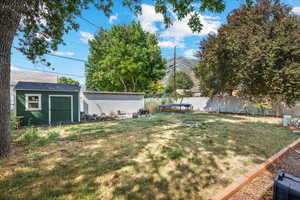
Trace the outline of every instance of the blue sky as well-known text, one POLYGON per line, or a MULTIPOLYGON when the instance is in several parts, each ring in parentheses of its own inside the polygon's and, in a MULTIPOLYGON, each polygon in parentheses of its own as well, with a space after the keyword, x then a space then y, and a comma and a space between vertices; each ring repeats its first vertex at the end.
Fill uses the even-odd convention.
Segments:
MULTIPOLYGON (((218 14, 207 12, 201 14, 201 19, 204 26, 202 32, 197 34, 193 33, 192 32, 187 25, 187 19, 180 21, 175 21, 172 27, 165 29, 162 22, 162 16, 155 13, 152 1, 144 0, 142 6, 142 15, 136 16, 125 7, 124 7, 116 1, 111 17, 107 18, 102 12, 92 8, 83 12, 82 16, 97 26, 95 27, 82 19, 78 18, 77 21, 80 25, 80 28, 78 32, 74 31, 64 36, 66 46, 60 46, 58 50, 54 54, 73 58, 77 58, 87 60, 89 49, 87 41, 93 38, 93 34, 97 33, 98 27, 102 27, 108 29, 113 25, 123 24, 127 24, 135 20, 140 21, 144 30, 154 33, 159 34, 159 45, 160 45, 163 57, 168 59, 172 57, 174 44, 177 46, 177 55, 192 58, 195 51, 197 50, 199 42, 206 37, 209 32, 216 32, 218 28, 221 24, 226 23, 226 17, 230 11, 240 6, 245 0, 226 0, 226 8, 224 12, 218 14)), ((12 69, 26 71, 47 71, 70 77, 84 83, 84 63, 50 56, 44 56, 52 64, 51 69, 40 64, 33 64, 29 61, 21 53, 14 49, 12 50, 12 69)), ((295 13, 300 14, 300 0, 284 0, 283 2, 293 7, 295 13)))

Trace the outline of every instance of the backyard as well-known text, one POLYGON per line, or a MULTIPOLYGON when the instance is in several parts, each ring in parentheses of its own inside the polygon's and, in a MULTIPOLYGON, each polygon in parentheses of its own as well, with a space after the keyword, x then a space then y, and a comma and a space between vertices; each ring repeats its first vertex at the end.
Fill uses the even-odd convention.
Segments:
POLYGON ((24 136, 21 132, 13 134, 13 154, 8 158, 0 161, 0 199, 13 199, 61 200, 76 199, 80 200, 99 199, 207 199, 223 189, 247 171, 263 162, 269 157, 297 139, 297 136, 279 127, 281 119, 268 117, 254 117, 234 115, 212 114, 198 113, 200 114, 157 114, 147 118, 73 125, 55 127, 38 131, 28 128, 24 136))

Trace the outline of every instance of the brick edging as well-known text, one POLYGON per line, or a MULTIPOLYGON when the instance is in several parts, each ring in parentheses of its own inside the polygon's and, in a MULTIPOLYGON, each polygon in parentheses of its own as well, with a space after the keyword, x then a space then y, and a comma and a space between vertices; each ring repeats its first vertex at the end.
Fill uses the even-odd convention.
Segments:
POLYGON ((246 185, 252 181, 255 178, 264 172, 274 163, 280 159, 285 155, 296 148, 298 146, 300 146, 300 138, 294 142, 277 153, 269 158, 268 160, 253 170, 242 176, 236 181, 223 190, 223 192, 216 195, 212 198, 209 200, 227 200, 230 198, 239 191, 246 185))

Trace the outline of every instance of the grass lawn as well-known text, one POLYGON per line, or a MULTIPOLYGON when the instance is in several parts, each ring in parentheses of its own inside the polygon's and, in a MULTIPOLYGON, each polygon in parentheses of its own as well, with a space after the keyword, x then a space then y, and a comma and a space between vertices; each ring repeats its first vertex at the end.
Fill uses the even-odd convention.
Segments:
POLYGON ((55 200, 122 199, 199 199, 207 199, 217 193, 243 174, 295 140, 297 136, 282 128, 278 127, 280 119, 265 117, 252 117, 232 115, 212 114, 158 114, 153 117, 120 121, 104 122, 56 127, 42 132, 47 137, 51 132, 51 140, 31 140, 26 137, 16 137, 13 146, 13 154, 10 158, 0 160, 0 199, 10 200, 19 199, 55 200), (194 127, 183 121, 196 121, 205 124, 199 127, 194 127))

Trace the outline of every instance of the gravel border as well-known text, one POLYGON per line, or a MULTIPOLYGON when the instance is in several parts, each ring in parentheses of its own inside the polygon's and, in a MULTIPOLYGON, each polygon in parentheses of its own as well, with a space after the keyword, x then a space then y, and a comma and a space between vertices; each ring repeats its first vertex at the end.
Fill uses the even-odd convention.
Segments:
POLYGON ((297 177, 300 177, 300 146, 291 151, 281 159, 271 165, 268 169, 242 188, 242 189, 230 198, 230 200, 241 200, 239 199, 248 200, 272 200, 272 186, 274 182, 275 177, 279 171, 283 171, 287 173, 291 174, 297 177))

